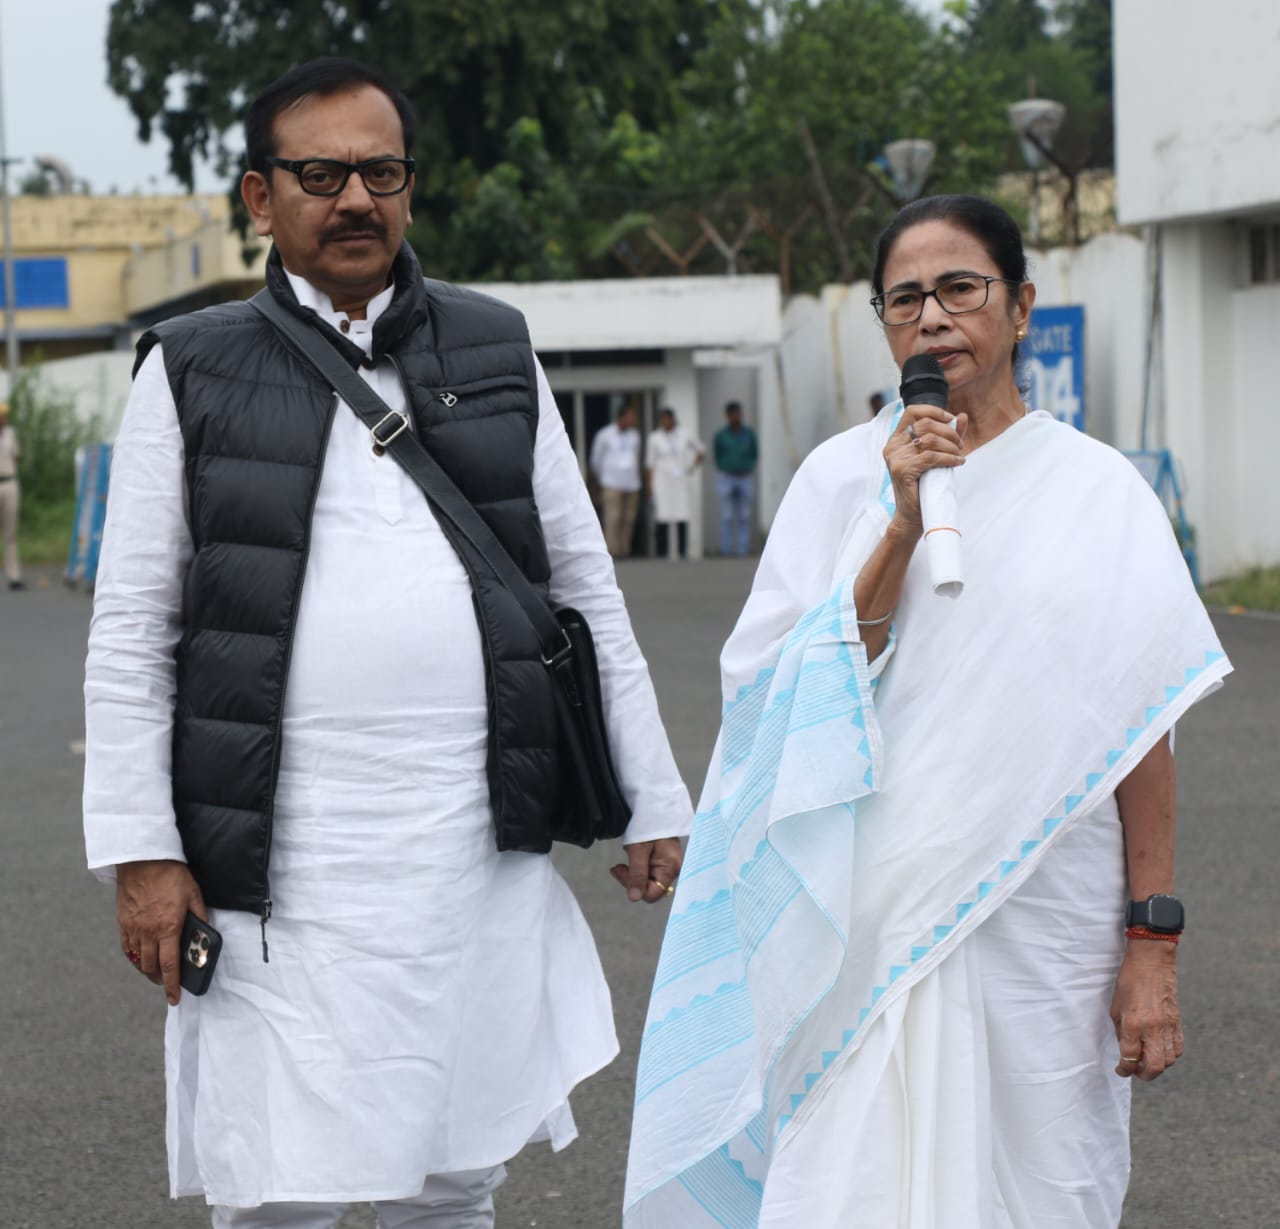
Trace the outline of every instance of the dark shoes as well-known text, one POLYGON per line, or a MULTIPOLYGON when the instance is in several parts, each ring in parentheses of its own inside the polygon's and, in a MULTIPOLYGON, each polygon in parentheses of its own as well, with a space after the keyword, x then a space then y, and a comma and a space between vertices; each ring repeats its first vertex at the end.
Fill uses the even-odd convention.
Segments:
POLYGON ((28 587, 25 582, 21 580, 11 580, 8 584, 9 591, 19 591, 24 590, 28 587))

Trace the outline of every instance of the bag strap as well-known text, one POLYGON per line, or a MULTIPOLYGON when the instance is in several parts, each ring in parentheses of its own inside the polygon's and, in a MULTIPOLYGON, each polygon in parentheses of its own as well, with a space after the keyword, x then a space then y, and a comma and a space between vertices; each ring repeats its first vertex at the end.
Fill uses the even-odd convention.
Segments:
POLYGON ((263 315, 301 357, 307 360, 370 429, 372 448, 389 453, 423 491, 433 509, 465 539, 517 601, 541 642, 544 663, 550 667, 561 665, 572 651, 569 640, 546 601, 539 595, 476 510, 413 432, 408 415, 390 408, 317 331, 284 309, 265 288, 251 298, 248 303, 263 315))

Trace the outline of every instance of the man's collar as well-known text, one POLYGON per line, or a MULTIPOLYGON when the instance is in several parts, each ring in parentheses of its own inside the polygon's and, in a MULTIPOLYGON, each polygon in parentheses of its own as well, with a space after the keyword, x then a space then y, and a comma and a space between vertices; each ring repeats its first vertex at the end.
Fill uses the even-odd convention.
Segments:
MULTIPOLYGON (((370 356, 334 328, 322 311, 320 303, 301 302, 276 248, 272 247, 267 260, 266 285, 273 297, 292 313, 317 328, 354 368, 362 364, 372 367, 379 357, 393 350, 402 338, 418 329, 430 327, 429 304, 420 267, 408 241, 402 243, 392 266, 391 296, 373 319, 372 346, 370 356)), ((331 313, 332 304, 304 279, 300 279, 309 291, 322 298, 331 313)))
MULTIPOLYGON (((284 268, 285 275, 300 307, 310 310, 335 325, 349 314, 335 308, 330 297, 303 277, 284 268)), ((385 289, 368 301, 365 307, 365 320, 372 326, 391 303, 394 293, 394 285, 389 284, 385 289)))

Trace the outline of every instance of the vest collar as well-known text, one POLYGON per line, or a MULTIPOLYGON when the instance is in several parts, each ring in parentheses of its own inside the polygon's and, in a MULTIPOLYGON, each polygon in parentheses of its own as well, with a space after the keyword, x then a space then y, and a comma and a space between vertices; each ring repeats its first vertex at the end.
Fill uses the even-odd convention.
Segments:
POLYGON ((402 339, 420 329, 430 330, 429 303, 420 266, 410 245, 405 241, 401 245, 392 267, 392 276, 395 289, 391 302, 373 324, 371 353, 367 358, 360 346, 352 342, 310 308, 302 306, 297 300, 276 247, 272 246, 266 265, 266 285, 273 297, 290 312, 315 327, 354 368, 364 365, 372 367, 378 358, 395 350, 402 339))

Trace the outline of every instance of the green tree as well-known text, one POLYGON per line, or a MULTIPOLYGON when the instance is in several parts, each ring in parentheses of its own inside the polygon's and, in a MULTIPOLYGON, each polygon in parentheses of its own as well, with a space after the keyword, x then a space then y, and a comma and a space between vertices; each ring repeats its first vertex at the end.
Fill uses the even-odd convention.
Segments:
POLYGON ((412 241, 434 272, 448 277, 562 276, 579 266, 596 230, 582 202, 596 182, 625 185, 646 170, 648 142, 675 113, 676 85, 720 23, 748 11, 751 0, 569 0, 562 4, 530 5, 498 0, 353 0, 345 4, 299 5, 283 0, 114 0, 108 30, 109 83, 130 104, 143 140, 157 133, 168 142, 171 171, 190 186, 196 158, 209 158, 229 176, 239 170, 227 140, 249 98, 291 65, 322 54, 346 54, 377 65, 405 88, 420 118, 412 241))
MULTIPOLYGON (((928 191, 977 190, 1004 168, 1006 120, 988 81, 970 69, 962 43, 953 31, 935 26, 904 0, 824 0, 824 4, 775 3, 763 27, 721 31, 686 80, 686 102, 679 122, 668 134, 668 156, 673 168, 664 181, 682 186, 695 208, 718 207, 729 219, 750 204, 783 225, 808 203, 823 215, 813 164, 800 130, 802 122, 810 133, 853 276, 869 273, 875 238, 896 207, 882 162, 883 146, 898 138, 932 139, 938 150, 928 182, 928 191)), ((793 288, 811 288, 839 277, 842 261, 825 216, 796 237, 792 274, 793 288)), ((763 236, 745 249, 742 266, 750 268, 754 259, 769 267, 776 253, 763 236)))

